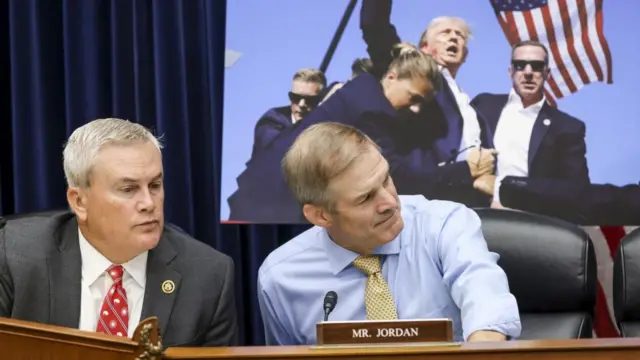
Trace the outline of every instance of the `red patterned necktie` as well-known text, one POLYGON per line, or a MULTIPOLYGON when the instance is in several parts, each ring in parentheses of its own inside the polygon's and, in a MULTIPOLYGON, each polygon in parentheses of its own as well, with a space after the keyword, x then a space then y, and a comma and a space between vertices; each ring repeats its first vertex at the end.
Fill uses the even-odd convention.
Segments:
POLYGON ((96 331, 107 334, 128 337, 129 311, 126 292, 122 285, 124 270, 122 266, 118 265, 113 265, 107 271, 113 282, 105 297, 100 311, 100 315, 96 331))

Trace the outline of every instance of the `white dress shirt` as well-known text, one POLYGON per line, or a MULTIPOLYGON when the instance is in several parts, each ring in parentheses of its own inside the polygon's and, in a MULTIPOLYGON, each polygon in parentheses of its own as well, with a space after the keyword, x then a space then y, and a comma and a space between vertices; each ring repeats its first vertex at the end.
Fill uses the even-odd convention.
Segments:
POLYGON ((497 165, 496 178, 493 201, 500 203, 499 190, 502 179, 507 176, 528 176, 529 148, 533 127, 545 100, 544 95, 542 100, 524 109, 520 96, 511 88, 507 102, 501 113, 494 136, 494 142, 495 148, 499 153, 497 157, 497 165))
POLYGON ((470 103, 470 97, 460 88, 447 68, 440 66, 440 70, 449 86, 453 94, 463 119, 463 126, 461 142, 459 149, 462 152, 457 156, 457 161, 461 161, 466 160, 469 151, 462 151, 471 146, 481 146, 481 129, 478 121, 477 114, 470 103))
MULTIPOLYGON (((82 265, 81 296, 81 305, 79 329, 82 330, 95 332, 104 298, 113 281, 106 271, 112 264, 87 241, 80 230, 78 230, 82 265)), ((128 337, 132 337, 135 330, 139 323, 142 311, 146 280, 146 269, 148 252, 144 252, 123 265, 124 273, 122 284, 126 292, 130 315, 128 327, 128 337)))

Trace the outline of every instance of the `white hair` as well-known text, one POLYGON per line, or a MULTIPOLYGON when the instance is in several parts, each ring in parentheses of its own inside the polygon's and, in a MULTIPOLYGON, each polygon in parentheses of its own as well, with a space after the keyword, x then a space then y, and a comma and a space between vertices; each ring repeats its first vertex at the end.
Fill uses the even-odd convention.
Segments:
POLYGON ((144 142, 151 141, 160 151, 162 148, 160 141, 147 129, 142 125, 125 120, 114 118, 107 118, 92 121, 78 128, 72 133, 64 147, 63 154, 63 164, 66 180, 69 187, 75 187, 88 188, 90 185, 90 173, 92 169, 94 161, 100 150, 105 146, 110 144, 123 145, 131 144, 135 142, 144 142))
POLYGON ((464 32, 466 33, 466 37, 467 41, 472 39, 472 31, 470 27, 466 21, 462 18, 458 17, 446 16, 442 16, 432 19, 427 27, 422 34, 419 43, 421 47, 427 41, 427 37, 429 33, 432 29, 445 22, 451 22, 459 24, 464 32))

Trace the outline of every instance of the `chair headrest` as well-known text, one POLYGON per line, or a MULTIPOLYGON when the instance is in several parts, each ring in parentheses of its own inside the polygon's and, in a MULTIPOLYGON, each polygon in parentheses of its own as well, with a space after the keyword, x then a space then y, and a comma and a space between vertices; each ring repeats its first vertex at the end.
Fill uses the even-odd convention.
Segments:
POLYGON ((640 321, 640 227, 626 235, 622 240, 614 258, 614 310, 617 321, 640 321))
POLYGON ((578 226, 558 219, 520 211, 491 209, 475 209, 482 221, 483 232, 490 250, 500 255, 499 264, 508 276, 510 289, 518 301, 520 312, 562 312, 571 311, 592 312, 595 304, 597 284, 597 265, 592 241, 586 232, 578 226))

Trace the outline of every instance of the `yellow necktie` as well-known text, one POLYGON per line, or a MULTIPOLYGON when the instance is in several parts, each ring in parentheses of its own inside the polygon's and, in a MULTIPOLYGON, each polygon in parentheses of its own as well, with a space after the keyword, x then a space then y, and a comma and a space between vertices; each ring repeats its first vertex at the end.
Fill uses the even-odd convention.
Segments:
POLYGON ((368 276, 365 293, 365 302, 367 317, 368 320, 387 320, 398 319, 395 302, 394 301, 387 282, 383 277, 381 271, 381 263, 379 257, 375 255, 369 255, 365 256, 359 256, 352 264, 368 276))

